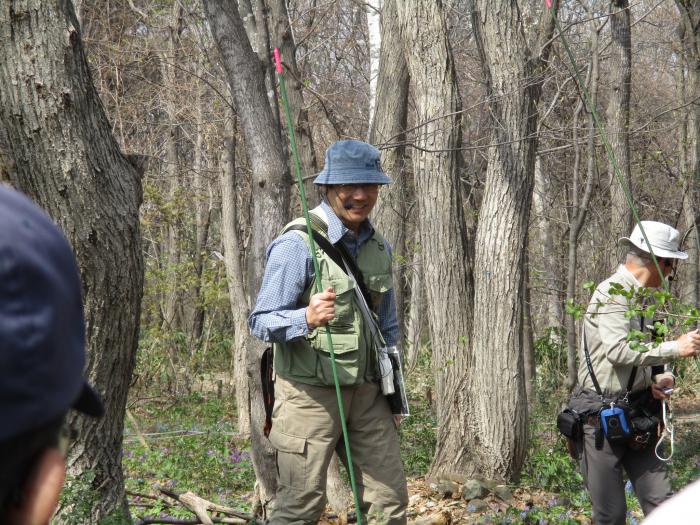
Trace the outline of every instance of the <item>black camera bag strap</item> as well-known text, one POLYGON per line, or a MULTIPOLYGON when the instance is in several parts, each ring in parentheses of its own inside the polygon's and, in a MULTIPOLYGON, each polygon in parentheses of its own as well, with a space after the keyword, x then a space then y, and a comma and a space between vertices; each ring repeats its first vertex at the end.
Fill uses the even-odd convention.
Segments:
MULTIPOLYGON (((584 351, 587 367, 596 392, 602 400, 604 396, 593 370, 589 352, 587 346, 587 341, 585 331, 585 325, 583 328, 584 351)), ((637 370, 636 366, 632 369, 626 388, 625 396, 626 398, 633 386, 637 370)), ((643 326, 643 317, 642 319, 642 328, 643 326)))
POLYGON ((261 363, 260 367, 262 390, 265 413, 265 420, 263 432, 267 438, 270 433, 272 425, 272 414, 275 400, 274 385, 273 357, 274 355, 271 347, 267 347, 261 357, 261 363))

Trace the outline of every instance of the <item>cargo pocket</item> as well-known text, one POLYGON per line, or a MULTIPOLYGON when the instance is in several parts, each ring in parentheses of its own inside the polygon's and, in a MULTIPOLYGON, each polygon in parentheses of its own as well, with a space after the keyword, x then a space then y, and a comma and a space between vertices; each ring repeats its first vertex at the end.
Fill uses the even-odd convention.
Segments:
POLYGON ((277 451, 277 459, 278 481, 280 485, 300 490, 305 488, 307 476, 307 470, 306 465, 307 461, 306 438, 286 434, 278 430, 273 426, 268 438, 272 445, 277 451))
MULTIPOLYGON (((341 386, 357 385, 359 369, 359 338, 358 334, 337 333, 331 328, 331 334, 339 382, 341 386)), ((318 354, 317 371, 317 377, 323 381, 325 385, 334 385, 331 359, 327 341, 327 337, 325 328, 319 328, 316 332, 314 340, 312 345, 318 354)))

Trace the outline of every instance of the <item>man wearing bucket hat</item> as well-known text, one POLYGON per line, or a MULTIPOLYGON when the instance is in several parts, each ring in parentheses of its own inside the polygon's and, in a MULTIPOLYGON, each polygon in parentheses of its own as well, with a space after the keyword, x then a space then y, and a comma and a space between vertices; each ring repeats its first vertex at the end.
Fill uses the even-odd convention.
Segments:
POLYGON ((4 417, 0 429, 0 524, 46 524, 55 510, 65 474, 64 453, 68 443, 64 419, 69 409, 73 408, 92 416, 102 416, 103 407, 99 397, 83 379, 85 335, 79 273, 70 245, 58 228, 45 213, 24 196, 6 186, 0 186, 0 413, 4 417))
MULTIPOLYGON (((679 231, 661 222, 641 221, 646 238, 637 224, 631 235, 619 240, 628 249, 625 261, 612 276, 597 286, 583 320, 582 348, 578 375, 579 385, 572 395, 569 406, 583 416, 583 432, 576 444, 581 470, 592 501, 594 524, 599 525, 625 525, 626 507, 623 474, 623 469, 631 481, 644 513, 648 513, 671 495, 671 488, 663 464, 655 454, 655 448, 662 400, 668 399, 674 380, 672 373, 663 366, 673 359, 695 357, 700 349, 700 334, 695 330, 684 334, 674 341, 667 341, 658 345, 642 344, 643 348, 633 348, 627 336, 632 330, 647 331, 653 329, 653 320, 637 317, 627 318, 629 300, 618 293, 611 293, 611 286, 621 285, 624 290, 643 287, 654 288, 662 286, 664 279, 670 278, 677 261, 687 259, 687 254, 679 250, 679 231), (625 407, 625 422, 639 414, 643 419, 634 421, 651 422, 648 432, 632 430, 630 435, 614 436, 622 416, 613 411, 616 406, 625 407), (652 259, 651 251, 657 259, 661 273, 652 259), (610 412, 600 411, 609 408, 610 412)), ((632 429, 642 425, 631 424, 632 429)))
POLYGON ((338 250, 353 259, 359 274, 356 283, 332 256, 316 246, 324 292, 315 294, 315 277, 303 218, 292 221, 269 247, 263 284, 249 322, 253 334, 265 341, 273 342, 276 396, 269 439, 277 451, 278 477, 277 499, 270 524, 317 523, 325 504, 326 472, 334 450, 345 461, 341 426, 325 330, 331 331, 338 375, 342 391, 351 451, 363 513, 381 516, 381 523, 406 524, 407 486, 399 452, 398 436, 391 410, 380 389, 375 340, 366 322, 355 285, 364 288, 370 308, 377 317, 381 335, 386 345, 397 345, 398 328, 391 272, 391 252, 388 244, 367 220, 376 202, 380 185, 392 182, 381 170, 379 151, 370 145, 356 140, 334 142, 326 152, 324 168, 314 181, 324 193, 323 202, 310 213, 315 227, 338 250))

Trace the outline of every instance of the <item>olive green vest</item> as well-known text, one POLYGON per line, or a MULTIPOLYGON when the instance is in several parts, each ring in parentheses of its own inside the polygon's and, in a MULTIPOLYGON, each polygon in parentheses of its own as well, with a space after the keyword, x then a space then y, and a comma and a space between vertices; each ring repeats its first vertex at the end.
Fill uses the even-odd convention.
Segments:
MULTIPOLYGON (((330 328, 335 356, 336 368, 340 386, 347 386, 373 381, 376 377, 376 349, 369 329, 365 329, 365 322, 354 289, 356 283, 322 250, 316 245, 316 252, 321 276, 322 288, 332 287, 336 293, 335 316, 327 325, 312 330, 307 336, 283 343, 274 343, 274 371, 281 377, 303 383, 320 386, 333 386, 334 384, 326 332, 326 326, 330 328)), ((376 233, 360 247, 356 263, 371 294, 373 315, 377 312, 383 294, 392 289, 391 259, 381 235, 376 233)), ((300 306, 308 305, 311 295, 316 293, 315 277, 300 298, 300 306)), ((302 217, 290 223, 283 230, 298 224, 306 225, 302 217)), ((307 232, 296 231, 305 241, 309 244, 307 232)), ((318 232, 327 237, 325 230, 318 232)))

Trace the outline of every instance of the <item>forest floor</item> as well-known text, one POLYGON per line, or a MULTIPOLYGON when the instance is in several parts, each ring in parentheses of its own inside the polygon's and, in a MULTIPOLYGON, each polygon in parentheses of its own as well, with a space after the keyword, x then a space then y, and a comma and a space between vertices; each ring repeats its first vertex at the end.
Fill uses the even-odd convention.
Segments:
MULTIPOLYGON (((249 512, 252 505, 254 476, 250 455, 250 443, 238 435, 235 428, 235 409, 225 381, 211 380, 199 391, 180 396, 132 397, 125 429, 123 462, 132 515, 137 519, 187 520, 194 517, 192 513, 161 493, 160 486, 181 492, 190 491, 212 502, 249 512)), ((415 404, 411 417, 401 424, 400 434, 403 460, 409 481, 409 521, 423 525, 459 523, 563 525, 590 524, 590 503, 575 463, 566 453, 563 440, 554 429, 555 410, 551 404, 537 408, 531 418, 530 448, 520 482, 509 486, 497 496, 492 491, 477 500, 463 500, 459 488, 452 491, 436 481, 431 483, 424 476, 434 452, 436 423, 429 406, 415 404)), ((673 401, 677 449, 668 469, 675 490, 700 477, 700 400, 693 394, 673 401)), ((642 516, 628 482, 628 524, 637 525, 642 516)), ((329 511, 320 523, 336 525, 343 522, 329 511)))

